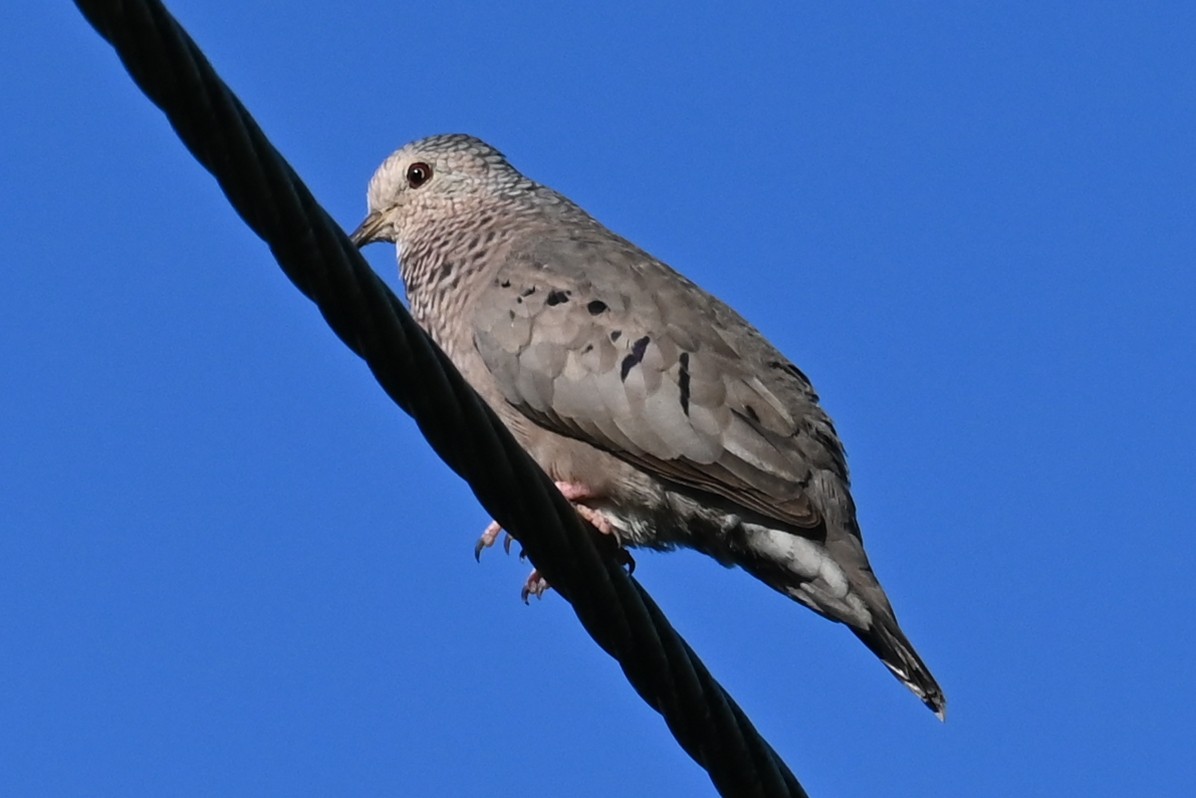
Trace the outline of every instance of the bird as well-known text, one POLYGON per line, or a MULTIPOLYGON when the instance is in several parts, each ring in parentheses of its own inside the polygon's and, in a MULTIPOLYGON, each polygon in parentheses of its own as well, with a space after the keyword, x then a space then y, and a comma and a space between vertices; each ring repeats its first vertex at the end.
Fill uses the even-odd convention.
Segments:
MULTIPOLYGON (((376 242, 394 243, 412 315, 584 517, 623 546, 664 551, 687 546, 729 567, 738 566, 773 589, 852 631, 940 720, 945 718, 945 694, 904 633, 865 553, 852 497, 844 448, 808 377, 736 311, 669 266, 612 231, 562 194, 525 176, 497 149, 470 134, 443 134, 412 141, 386 157, 368 183, 366 217, 349 237, 357 248, 376 242)), ((494 542, 499 530, 493 523, 479 540, 477 552, 494 542)), ((528 589, 538 593, 546 587, 533 572, 528 589)))

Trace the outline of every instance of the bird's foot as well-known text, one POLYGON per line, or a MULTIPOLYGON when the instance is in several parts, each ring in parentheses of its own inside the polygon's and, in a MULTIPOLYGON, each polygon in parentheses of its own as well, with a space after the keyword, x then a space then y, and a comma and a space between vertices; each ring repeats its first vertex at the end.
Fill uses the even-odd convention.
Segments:
MULTIPOLYGON (((600 511, 579 502, 595 497, 594 493, 581 483, 558 481, 555 484, 565 498, 572 503, 580 516, 591 524, 601 533, 612 536, 618 544, 622 545, 617 531, 606 516, 600 511)), ((492 547, 497 541, 500 535, 504 535, 503 544, 505 552, 509 554, 513 538, 495 521, 491 521, 477 541, 474 548, 475 558, 479 560, 483 550, 492 547)))
POLYGON ((529 598, 533 595, 539 599, 550 587, 546 580, 539 574, 538 570, 533 570, 528 576, 525 584, 521 590, 521 599, 525 604, 529 604, 529 598))
MULTIPOLYGON (((521 598, 525 604, 530 604, 529 599, 533 594, 536 598, 540 598, 552 586, 542 577, 537 569, 533 569, 521 590, 521 598)), ((627 549, 620 547, 616 551, 615 557, 621 565, 627 569, 628 574, 633 574, 636 566, 635 560, 627 549)), ((520 558, 524 559, 522 553, 520 558)))
MULTIPOLYGON (((635 568, 635 562, 631 555, 623 546, 617 530, 604 513, 580 502, 595 497, 593 492, 583 484, 558 480, 555 484, 562 494, 574 507, 580 516, 601 533, 610 536, 616 544, 618 561, 632 573, 635 568)), ((504 549, 509 555, 512 538, 496 521, 491 521, 475 544, 475 559, 479 560, 483 550, 492 547, 502 535, 504 549)), ((550 587, 545 579, 533 569, 520 593, 524 602, 528 603, 529 597, 535 595, 538 599, 550 587)))
POLYGON ((509 554, 512 538, 496 521, 491 521, 477 541, 474 548, 475 560, 480 561, 480 557, 483 550, 493 546, 501 534, 505 534, 503 545, 505 552, 509 554))
POLYGON ((596 529, 601 533, 612 537, 621 548, 621 542, 617 531, 606 516, 600 511, 586 505, 574 503, 574 507, 580 516, 591 524, 596 529))

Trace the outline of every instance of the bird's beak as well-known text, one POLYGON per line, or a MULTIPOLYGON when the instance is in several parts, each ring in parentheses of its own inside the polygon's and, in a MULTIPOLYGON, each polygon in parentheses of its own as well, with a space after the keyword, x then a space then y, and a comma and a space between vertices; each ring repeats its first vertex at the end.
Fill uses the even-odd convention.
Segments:
POLYGON ((385 218, 380 212, 375 211, 368 214, 362 222, 350 235, 351 242, 358 248, 377 241, 382 240, 380 234, 385 224, 385 218))

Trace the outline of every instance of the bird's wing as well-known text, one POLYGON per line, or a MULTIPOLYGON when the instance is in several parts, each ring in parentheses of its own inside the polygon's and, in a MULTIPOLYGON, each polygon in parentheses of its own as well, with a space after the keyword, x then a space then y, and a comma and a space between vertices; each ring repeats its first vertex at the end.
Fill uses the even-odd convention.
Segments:
POLYGON ((666 480, 717 495, 760 514, 801 528, 816 527, 822 519, 806 488, 815 470, 830 470, 846 481, 846 464, 837 436, 806 377, 733 310, 660 262, 626 242, 603 232, 540 240, 510 255, 485 289, 472 315, 474 343, 506 400, 540 426, 589 443, 666 480))

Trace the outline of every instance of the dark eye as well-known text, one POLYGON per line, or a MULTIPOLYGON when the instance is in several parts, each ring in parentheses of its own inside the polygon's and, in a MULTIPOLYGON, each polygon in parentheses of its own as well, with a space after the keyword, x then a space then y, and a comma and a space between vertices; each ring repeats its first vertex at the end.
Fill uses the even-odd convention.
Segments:
POLYGON ((432 175, 432 169, 429 164, 422 162, 417 162, 409 166, 406 173, 407 182, 411 188, 418 188, 428 181, 432 175))

